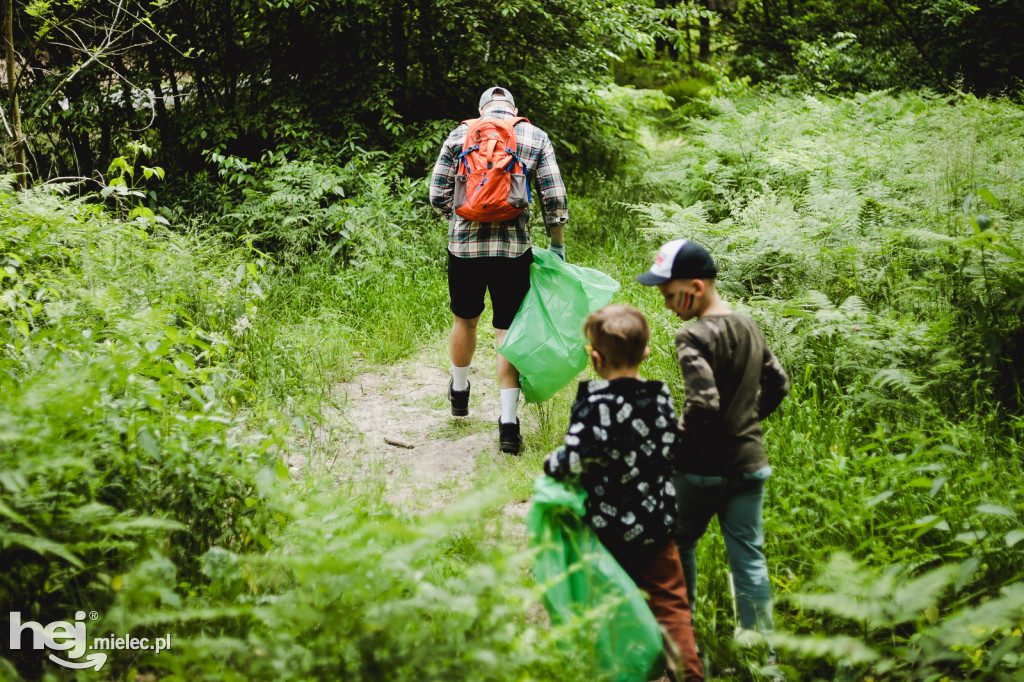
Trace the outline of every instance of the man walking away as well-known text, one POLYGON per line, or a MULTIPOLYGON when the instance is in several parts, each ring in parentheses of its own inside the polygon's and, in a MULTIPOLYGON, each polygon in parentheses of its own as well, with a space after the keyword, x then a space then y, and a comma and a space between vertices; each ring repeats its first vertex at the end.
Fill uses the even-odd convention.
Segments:
MULTIPOLYGON (((489 87, 479 99, 479 119, 465 121, 450 133, 441 150, 431 175, 430 204, 448 219, 448 284, 453 323, 450 340, 452 375, 447 392, 453 416, 468 416, 470 391, 469 372, 476 346, 478 321, 485 306, 485 293, 490 293, 496 342, 499 346, 528 290, 532 258, 529 226, 532 183, 536 188, 551 250, 565 260, 564 225, 568 217, 566 192, 548 134, 519 116, 512 94, 504 87, 489 87), (511 183, 512 190, 497 204, 483 197, 501 182, 511 183), (506 154, 500 164, 479 161, 484 153, 506 154), (503 140, 514 138, 516 144, 503 149, 503 140), (487 218, 497 208, 496 218, 487 218)), ((501 451, 515 455, 520 453, 522 439, 517 414, 520 391, 519 374, 515 367, 499 354, 497 368, 501 400, 499 439, 501 451)))

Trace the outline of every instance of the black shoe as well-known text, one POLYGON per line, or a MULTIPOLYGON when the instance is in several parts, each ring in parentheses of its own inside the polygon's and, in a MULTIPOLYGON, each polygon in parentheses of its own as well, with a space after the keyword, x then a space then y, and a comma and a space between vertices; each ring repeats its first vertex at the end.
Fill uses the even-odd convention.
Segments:
POLYGON ((499 420, 499 439, 501 451, 514 455, 519 455, 522 442, 522 438, 520 432, 520 423, 518 417, 514 423, 504 423, 499 420))
POLYGON ((451 405, 451 414, 454 416, 468 416, 468 406, 471 386, 467 383, 467 388, 463 391, 457 391, 453 390, 453 380, 450 380, 448 392, 448 399, 451 405))

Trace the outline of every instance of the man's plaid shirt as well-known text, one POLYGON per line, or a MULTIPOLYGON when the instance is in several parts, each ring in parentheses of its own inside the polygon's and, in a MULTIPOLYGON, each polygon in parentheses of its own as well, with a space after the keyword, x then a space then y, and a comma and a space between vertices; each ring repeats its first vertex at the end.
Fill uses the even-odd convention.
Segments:
MULTIPOLYGON (((432 173, 430 188, 430 201, 435 210, 449 218, 448 249, 454 255, 460 257, 481 257, 488 256, 515 257, 523 254, 531 245, 528 227, 529 208, 519 217, 510 221, 490 223, 476 223, 453 214, 453 202, 455 178, 458 168, 457 156, 462 153, 468 125, 461 124, 450 133, 443 146, 432 173)), ((542 215, 546 225, 555 225, 565 222, 568 216, 566 189, 557 165, 553 148, 547 133, 528 122, 524 121, 515 125, 518 155, 529 170, 530 179, 538 191, 542 215)), ((501 108, 488 111, 485 117, 511 118, 514 114, 501 108)))

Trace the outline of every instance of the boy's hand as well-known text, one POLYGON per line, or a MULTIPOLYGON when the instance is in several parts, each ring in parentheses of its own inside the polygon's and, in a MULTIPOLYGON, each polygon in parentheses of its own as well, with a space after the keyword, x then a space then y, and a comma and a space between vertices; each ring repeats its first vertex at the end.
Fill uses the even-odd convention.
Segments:
POLYGON ((566 259, 566 250, 564 245, 560 245, 550 244, 548 250, 554 253, 564 262, 566 259))
POLYGON ((563 445, 552 452, 546 457, 543 466, 544 473, 555 480, 564 480, 569 474, 565 446, 563 445))

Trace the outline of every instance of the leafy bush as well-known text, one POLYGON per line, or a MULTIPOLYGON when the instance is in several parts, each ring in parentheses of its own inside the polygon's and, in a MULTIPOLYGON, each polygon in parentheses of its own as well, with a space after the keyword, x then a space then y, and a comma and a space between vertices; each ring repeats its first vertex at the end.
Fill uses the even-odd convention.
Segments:
POLYGON ((966 100, 950 111, 917 94, 893 99, 877 93, 846 100, 780 98, 747 112, 721 101, 725 115, 698 126, 693 151, 656 172, 657 180, 680 187, 675 202, 640 206, 655 238, 684 234, 704 240, 719 258, 724 286, 731 295, 763 301, 788 326, 780 349, 791 366, 820 366, 855 398, 900 401, 927 397, 950 414, 960 411, 981 381, 988 389, 987 398, 1010 404, 1021 379, 1014 360, 1022 351, 1022 272, 1024 256, 1017 244, 1023 229, 1015 179, 1003 162, 1012 146, 1007 105, 966 100), (978 213, 997 215, 993 229, 982 230, 974 217, 978 213), (964 361, 984 356, 982 364, 964 361))
MULTIPOLYGON (((251 384, 230 364, 233 332, 225 327, 256 293, 256 266, 187 238, 145 232, 140 225, 113 221, 94 206, 41 193, 16 195, 7 190, 1 195, 0 254, 3 309, 0 313, 0 388, 6 398, 0 406, 0 429, 4 434, 0 483, 0 525, 6 569, 0 585, 0 600, 39 622, 62 620, 85 606, 96 610, 109 603, 123 572, 153 548, 171 558, 184 582, 201 579, 197 557, 215 544, 240 549, 262 546, 274 521, 257 493, 253 479, 260 468, 273 467, 282 441, 280 435, 263 436, 243 429, 248 415, 240 409, 251 394, 251 384)), ((40 656, 14 659, 26 674, 39 667, 40 656)))
POLYGON ((400 517, 380 502, 379 490, 350 485, 334 493, 298 499, 281 490, 276 495, 281 511, 295 518, 267 553, 243 555, 212 547, 200 558, 209 585, 175 609, 160 598, 161 591, 173 590, 175 577, 160 557, 150 558, 125 577, 124 587, 102 626, 118 631, 176 632, 173 650, 141 661, 172 679, 269 679, 428 680, 593 679, 594 671, 581 659, 570 628, 554 631, 538 628, 529 612, 538 608, 536 588, 520 585, 527 554, 514 551, 497 539, 501 525, 500 509, 490 494, 467 498, 440 515, 418 518, 400 517))
POLYGON ((973 604, 968 586, 979 564, 975 561, 942 566, 913 577, 903 566, 891 566, 880 575, 860 567, 846 554, 835 555, 807 592, 791 596, 797 607, 825 617, 815 619, 814 635, 780 635, 776 643, 801 658, 830 659, 848 679, 869 677, 880 680, 923 680, 954 675, 968 678, 978 674, 997 679, 1010 679, 1020 674, 1024 666, 1020 613, 1024 610, 1024 584, 1017 583, 1002 588, 997 596, 980 604, 973 604), (952 614, 942 612, 948 594, 952 593, 958 610, 952 614), (862 633, 862 640, 837 633, 852 631, 862 633))

